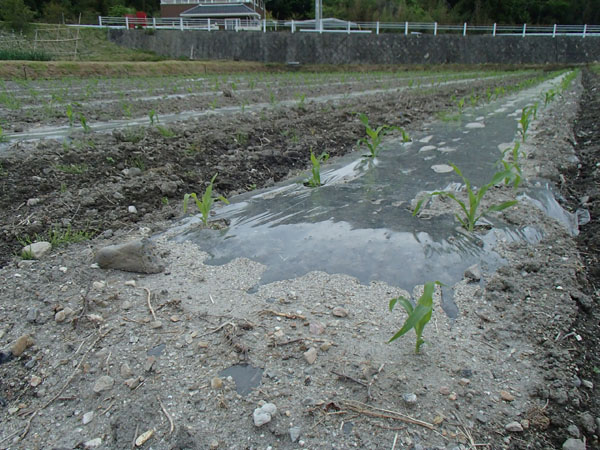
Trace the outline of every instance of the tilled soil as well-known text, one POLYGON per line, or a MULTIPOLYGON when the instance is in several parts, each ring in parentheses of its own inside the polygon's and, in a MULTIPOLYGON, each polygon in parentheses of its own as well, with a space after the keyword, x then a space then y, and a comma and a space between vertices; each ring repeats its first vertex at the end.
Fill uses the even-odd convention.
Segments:
MULTIPOLYGON (((470 89, 368 96, 353 104, 342 102, 209 118, 170 126, 176 136, 167 139, 154 128, 145 130, 140 141, 131 143, 124 131, 79 137, 68 149, 53 140, 15 145, 2 160, 3 267, 0 273, 0 343, 6 348, 21 336, 32 337, 20 357, 0 361, 0 448, 131 448, 148 431, 145 448, 478 448, 560 448, 569 437, 598 447, 598 378, 595 274, 595 160, 598 156, 596 111, 598 75, 586 71, 581 81, 540 113, 524 146, 524 190, 543 174, 560 185, 571 209, 587 206, 593 220, 583 227, 578 243, 559 224, 525 202, 501 214, 503 220, 518 227, 535 226, 543 237, 538 243, 500 242, 497 249, 507 264, 495 273, 483 273, 483 284, 466 277, 452 288, 460 313, 455 322, 444 316, 437 293, 433 318, 425 333, 428 343, 420 356, 414 356, 412 337, 386 345, 403 316, 385 313, 390 298, 410 294, 381 282, 364 285, 345 275, 313 272, 299 278, 256 287, 264 266, 242 258, 218 267, 203 264, 207 256, 190 243, 176 244, 165 236, 155 239, 166 268, 162 274, 146 275, 101 270, 92 265, 94 255, 101 246, 143 236, 165 227, 180 213, 182 193, 202 190, 212 175, 218 172, 217 190, 224 195, 268 185, 305 168, 310 150, 338 155, 351 151, 364 130, 353 113, 366 110, 372 123, 398 125, 415 131, 436 112, 453 106, 451 95, 470 93, 470 89), (98 236, 92 241, 58 247, 40 261, 22 261, 12 256, 20 247, 14 238, 71 225, 71 231, 90 230, 98 236), (246 394, 223 369, 261 368, 260 385, 246 394), (253 412, 265 402, 276 404, 277 412, 260 428, 253 421, 253 412), (571 156, 578 152, 580 168, 571 156), (133 204, 139 214, 126 211, 133 204)), ((492 200, 512 195, 507 187, 494 189, 492 200)))

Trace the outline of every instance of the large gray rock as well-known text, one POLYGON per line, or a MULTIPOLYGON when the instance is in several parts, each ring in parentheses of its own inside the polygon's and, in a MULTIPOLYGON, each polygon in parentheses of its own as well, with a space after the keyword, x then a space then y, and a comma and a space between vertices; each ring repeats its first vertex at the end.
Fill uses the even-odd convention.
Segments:
POLYGON ((582 440, 570 438, 563 443, 562 449, 565 450, 586 450, 586 446, 584 442, 582 440))
POLYGON ((153 242, 146 238, 122 244, 113 245, 102 248, 97 254, 95 260, 98 265, 104 269, 115 269, 129 272, 146 273, 158 273, 164 271, 164 265, 159 257, 156 253, 156 248, 153 242))
POLYGON ((22 255, 25 257, 30 257, 34 259, 39 259, 51 250, 52 246, 49 242, 41 241, 42 242, 37 242, 30 244, 26 246, 22 249, 22 255))

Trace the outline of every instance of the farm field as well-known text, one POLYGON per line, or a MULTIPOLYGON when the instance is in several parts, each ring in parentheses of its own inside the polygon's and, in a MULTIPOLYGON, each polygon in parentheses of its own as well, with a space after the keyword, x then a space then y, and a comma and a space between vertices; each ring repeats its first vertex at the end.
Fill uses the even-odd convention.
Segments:
MULTIPOLYGON (((147 431, 145 448, 559 448, 569 439, 597 447, 600 415, 596 391, 600 378, 600 358, 595 350, 598 333, 596 280, 597 132, 598 73, 587 67, 580 71, 469 71, 338 73, 303 72, 153 77, 4 80, 0 86, 0 208, 0 316, 0 349, 9 349, 20 336, 31 336, 23 352, 12 358, 3 353, 0 368, 0 448, 128 448, 147 431), (204 192, 215 173, 214 192, 231 200, 234 212, 256 198, 275 199, 289 180, 304 179, 310 170, 310 153, 330 155, 323 168, 348 161, 372 161, 352 177, 370 179, 392 162, 386 155, 401 151, 434 164, 420 190, 446 188, 440 177, 461 150, 430 139, 440 128, 468 136, 486 127, 493 142, 495 117, 508 116, 512 128, 503 131, 518 151, 504 160, 519 183, 495 182, 482 204, 484 208, 517 198, 516 205, 493 213, 468 233, 452 218, 456 204, 449 197, 435 196, 413 220, 417 242, 425 243, 439 222, 449 230, 443 241, 451 247, 465 240, 502 261, 496 265, 482 263, 444 288, 458 312, 449 315, 439 287, 435 291, 432 321, 424 329, 425 346, 414 355, 414 332, 387 344, 407 316, 397 308, 387 311, 391 298, 410 295, 406 287, 375 276, 365 283, 346 273, 328 273, 316 268, 289 278, 265 281, 270 266, 245 255, 216 266, 203 242, 186 239, 181 229, 204 229, 182 212, 184 194, 204 192), (99 269, 92 263, 100 247, 151 236, 165 267, 159 274, 141 274, 99 269), (369 159, 356 141, 366 136, 360 112, 374 128, 385 125, 381 156, 369 159), (20 258, 22 246, 36 240, 50 240, 55 247, 38 261, 20 258), (558 215, 530 200, 541 189, 557 198, 558 215), (266 402, 277 406, 264 425, 256 426, 256 410, 266 402), (559 218, 584 218, 587 210, 592 221, 568 227, 559 218)), ((300 187, 308 212, 327 204, 327 188, 352 191, 352 178, 325 178, 324 187, 300 187)), ((386 202, 366 190, 369 208, 355 207, 376 224, 384 206, 411 212, 420 196, 386 202)), ((434 251, 418 272, 431 281, 442 278, 434 251)), ((217 207, 215 226, 236 233, 236 223, 217 207)), ((488 168, 503 157, 496 144, 488 168)), ((398 254, 407 266, 417 263, 411 254, 398 254)), ((398 170, 398 177, 417 179, 416 172, 398 170)), ((364 229, 374 237, 380 228, 375 225, 364 229)))

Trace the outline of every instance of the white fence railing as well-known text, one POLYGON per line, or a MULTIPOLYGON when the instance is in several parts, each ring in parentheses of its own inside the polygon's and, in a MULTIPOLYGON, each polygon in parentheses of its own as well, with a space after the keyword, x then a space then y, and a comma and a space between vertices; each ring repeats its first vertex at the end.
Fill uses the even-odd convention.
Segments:
POLYGON ((427 34, 436 35, 440 34, 469 35, 514 36, 545 36, 549 37, 564 36, 576 36, 584 38, 590 36, 600 36, 600 25, 554 25, 548 26, 526 25, 470 25, 466 23, 455 25, 409 22, 400 23, 378 22, 350 22, 338 20, 334 21, 323 20, 317 27, 314 21, 293 21, 226 19, 202 19, 175 17, 167 18, 100 17, 98 25, 87 25, 91 27, 124 28, 198 30, 215 31, 220 30, 243 31, 288 31, 292 32, 341 33, 372 33, 376 34, 393 32, 406 34, 427 34))

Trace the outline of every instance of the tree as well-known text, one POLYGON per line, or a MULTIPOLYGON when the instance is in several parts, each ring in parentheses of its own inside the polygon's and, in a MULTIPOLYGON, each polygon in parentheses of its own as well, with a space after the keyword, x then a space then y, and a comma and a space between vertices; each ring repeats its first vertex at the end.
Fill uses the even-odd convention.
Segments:
POLYGON ((30 24, 34 17, 33 11, 27 6, 25 4, 23 0, 0 0, 0 13, 1 17, 5 22, 8 27, 15 31, 23 31, 29 28, 30 24))
POLYGON ((265 6, 277 20, 295 19, 306 19, 314 17, 314 4, 313 0, 267 0, 265 6))

